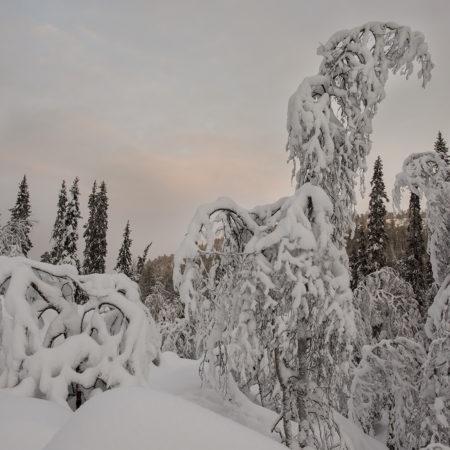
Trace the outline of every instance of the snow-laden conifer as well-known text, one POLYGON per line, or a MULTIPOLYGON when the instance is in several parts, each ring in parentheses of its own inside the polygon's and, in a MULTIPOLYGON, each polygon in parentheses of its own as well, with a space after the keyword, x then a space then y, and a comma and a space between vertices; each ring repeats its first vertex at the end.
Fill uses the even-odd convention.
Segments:
POLYGON ((70 190, 71 197, 67 204, 65 219, 65 238, 62 258, 61 259, 62 263, 74 265, 78 269, 80 268, 80 264, 77 252, 78 234, 78 222, 81 217, 79 202, 79 188, 78 186, 79 180, 77 176, 74 180, 70 190))
POLYGON ((19 185, 19 188, 15 205, 10 210, 11 215, 7 224, 8 226, 9 233, 16 233, 16 240, 20 238, 20 244, 21 252, 25 257, 32 246, 29 235, 33 224, 30 218, 31 212, 31 208, 28 184, 27 181, 25 174, 19 185))
POLYGON ((436 140, 434 144, 434 149, 447 164, 447 165, 450 164, 449 150, 446 142, 442 136, 442 134, 439 130, 436 140))
POLYGON ((383 168, 381 159, 378 155, 374 165, 374 171, 371 183, 371 188, 369 205, 368 228, 368 264, 369 264, 368 273, 382 269, 386 264, 386 254, 388 242, 388 237, 386 231, 386 212, 385 202, 389 201, 386 194, 383 176, 383 168))
POLYGON ((130 227, 128 220, 123 234, 123 239, 121 247, 120 247, 116 265, 114 270, 119 273, 123 273, 131 278, 132 276, 132 263, 131 248, 132 240, 130 236, 130 227))

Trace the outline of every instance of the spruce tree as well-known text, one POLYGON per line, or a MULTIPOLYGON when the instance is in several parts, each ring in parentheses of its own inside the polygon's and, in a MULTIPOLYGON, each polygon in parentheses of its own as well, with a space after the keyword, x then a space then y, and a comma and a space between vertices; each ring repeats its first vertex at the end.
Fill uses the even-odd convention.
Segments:
POLYGON ((356 226, 354 241, 355 241, 352 250, 350 257, 351 277, 352 275, 351 284, 351 289, 355 290, 359 283, 369 272, 369 268, 367 250, 367 238, 364 225, 365 224, 361 223, 356 226))
POLYGON ((106 185, 104 181, 102 181, 99 191, 96 197, 95 218, 95 249, 96 251, 95 256, 94 273, 105 273, 105 263, 107 252, 107 242, 106 237, 108 226, 108 219, 107 215, 108 203, 106 185))
MULTIPOLYGON (((66 221, 67 199, 67 193, 65 179, 62 183, 58 199, 56 218, 54 224, 51 238, 52 244, 52 248, 48 257, 48 262, 55 264, 61 264, 63 261, 64 246, 66 237, 66 221)), ((44 259, 45 254, 41 257, 44 259)))
POLYGON ((420 308, 424 313, 427 305, 423 305, 426 290, 428 287, 428 256, 426 253, 426 249, 423 231, 420 204, 420 199, 418 195, 411 193, 408 212, 409 223, 408 226, 408 240, 406 252, 406 264, 404 278, 412 285, 416 298, 419 303, 420 308))
POLYGON ((88 208, 89 212, 88 221, 84 226, 85 230, 83 236, 85 240, 85 248, 83 254, 84 258, 83 263, 83 274, 89 274, 94 272, 95 250, 94 240, 95 236, 96 207, 97 201, 96 202, 97 195, 97 184, 95 180, 91 192, 88 199, 88 208))
POLYGON ((374 173, 371 182, 371 189, 369 205, 368 228, 368 251, 369 263, 368 272, 370 273, 378 270, 386 265, 386 253, 388 241, 388 237, 386 231, 386 208, 384 202, 389 201, 386 194, 383 178, 383 165, 379 155, 374 164, 374 173))
POLYGON ((448 164, 450 164, 450 159, 448 153, 449 150, 447 146, 446 142, 443 138, 441 133, 439 130, 437 138, 434 145, 434 150, 439 153, 439 154, 444 161, 448 164))
POLYGON ((20 244, 21 250, 24 256, 27 256, 28 252, 32 246, 29 236, 32 226, 32 221, 30 220, 31 208, 29 196, 29 191, 26 176, 25 174, 19 186, 19 188, 16 203, 14 207, 10 209, 11 216, 7 226, 20 237, 20 244))
POLYGON ((149 249, 153 243, 149 243, 145 248, 142 255, 138 257, 135 269, 132 277, 135 282, 138 283, 140 282, 140 279, 144 269, 145 264, 147 260, 147 257, 149 249))
POLYGON ((63 259, 64 263, 75 265, 79 271, 80 265, 77 253, 78 231, 78 221, 81 217, 79 205, 79 196, 80 194, 78 185, 79 181, 78 177, 76 177, 70 190, 71 196, 71 200, 68 202, 65 219, 65 230, 66 228, 64 247, 64 254, 63 259))
POLYGON ((128 220, 123 234, 123 240, 121 248, 120 248, 115 269, 114 270, 119 273, 123 273, 131 278, 133 274, 132 271, 132 266, 131 247, 132 241, 130 237, 130 229, 129 222, 128 220))

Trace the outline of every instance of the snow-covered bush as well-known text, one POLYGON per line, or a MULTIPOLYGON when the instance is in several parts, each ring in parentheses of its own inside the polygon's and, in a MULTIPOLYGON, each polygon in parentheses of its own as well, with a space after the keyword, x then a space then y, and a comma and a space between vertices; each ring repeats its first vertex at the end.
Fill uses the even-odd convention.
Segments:
POLYGON ((22 247, 24 243, 27 239, 27 233, 29 230, 29 225, 27 221, 21 220, 14 221, 9 221, 4 225, 0 227, 0 255, 9 256, 23 256, 23 252, 22 247))
POLYGON ((413 71, 414 60, 418 62, 420 69, 418 73, 424 87, 430 79, 433 66, 423 34, 391 22, 385 23, 371 22, 356 28, 337 32, 326 43, 318 48, 318 53, 323 59, 318 74, 304 79, 289 101, 287 127, 289 135, 287 150, 294 165, 293 171, 298 187, 307 182, 321 186, 332 200, 334 205, 333 222, 335 240, 341 248, 345 245, 344 236, 353 225, 351 216, 356 203, 355 178, 359 173, 363 189, 363 174, 366 169, 366 159, 371 147, 372 120, 377 111, 378 105, 385 97, 384 87, 390 72, 403 74, 408 78, 413 71))
MULTIPOLYGON (((420 398, 419 384, 422 367, 425 357, 425 352, 422 346, 407 338, 398 337, 392 340, 383 340, 376 345, 363 347, 361 361, 354 374, 351 389, 352 395, 349 409, 353 420, 361 426, 366 433, 374 435, 374 425, 380 422, 385 413, 388 418, 388 447, 395 449, 407 449, 418 448, 421 440, 421 421, 424 416, 423 403, 420 398)), ((427 444, 424 440, 421 445, 427 444)))
POLYGON ((397 175, 393 193, 394 205, 399 209, 402 188, 407 188, 420 197, 423 193, 427 201, 426 213, 428 232, 428 246, 427 250, 430 255, 434 279, 439 286, 450 272, 449 263, 450 259, 450 168, 438 153, 425 152, 413 154, 406 158, 403 164, 402 172, 397 175))
POLYGON ((366 344, 375 344, 384 339, 393 339, 399 336, 414 339, 418 342, 422 342, 421 333, 423 326, 423 321, 419 312, 419 305, 415 298, 412 287, 391 268, 386 267, 366 276, 354 292, 354 301, 359 340, 356 346, 356 350, 366 344))
POLYGON ((232 398, 234 378, 241 389, 247 390, 258 385, 262 403, 280 411, 283 422, 285 442, 289 445, 314 445, 318 448, 331 448, 338 438, 330 417, 328 402, 339 406, 349 368, 348 364, 354 327, 348 271, 341 263, 342 254, 331 241, 331 202, 320 188, 305 183, 292 197, 284 198, 273 204, 257 207, 249 212, 229 199, 223 198, 199 208, 190 225, 186 236, 175 256, 174 282, 185 305, 185 315, 197 332, 198 355, 205 355, 204 378, 232 398), (312 430, 317 417, 328 430, 320 443, 312 430), (299 433, 294 432, 291 421, 299 423, 299 433))
POLYGON ((56 266, 36 262, 20 257, 14 258, 0 257, 0 309, 1 315, 0 388, 9 388, 24 395, 48 399, 75 409, 96 392, 118 386, 146 385, 149 362, 157 358, 159 353, 159 336, 153 321, 140 301, 137 285, 123 275, 79 275, 73 266, 66 265, 56 266), (75 290, 80 290, 86 302, 82 305, 74 304, 75 290))
POLYGON ((384 340, 375 345, 363 347, 361 361, 355 373, 351 389, 350 411, 353 418, 366 432, 373 433, 373 429, 384 413, 388 413, 389 425, 389 444, 391 448, 400 449, 420 448, 426 446, 438 449, 450 445, 450 436, 448 432, 450 423, 450 323, 449 319, 450 275, 444 282, 428 312, 428 317, 425 329, 428 340, 425 345, 400 336, 392 340, 384 340))

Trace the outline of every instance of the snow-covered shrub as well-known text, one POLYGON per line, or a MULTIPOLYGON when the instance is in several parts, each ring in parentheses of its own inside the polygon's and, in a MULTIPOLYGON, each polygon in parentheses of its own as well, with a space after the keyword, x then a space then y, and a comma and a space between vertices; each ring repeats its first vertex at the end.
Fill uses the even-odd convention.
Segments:
POLYGON ((406 158, 403 164, 402 172, 397 175, 393 193, 394 205, 399 209, 402 188, 408 188, 412 192, 419 196, 423 193, 427 201, 426 215, 428 231, 428 246, 427 250, 430 256, 434 279, 439 286, 450 272, 449 262, 450 258, 450 168, 438 153, 426 152, 413 154, 406 158))
POLYGON ((289 101, 287 127, 289 135, 287 146, 289 158, 294 163, 293 174, 296 178, 298 188, 306 182, 321 186, 334 202, 333 222, 335 240, 341 247, 345 245, 344 236, 353 225, 351 216, 356 203, 355 186, 355 177, 359 174, 361 178, 361 188, 364 188, 363 173, 367 169, 366 159, 371 147, 372 120, 377 111, 378 105, 385 97, 384 87, 390 72, 411 76, 415 59, 420 67, 418 74, 424 87, 430 79, 433 66, 424 37, 421 33, 391 22, 386 23, 370 22, 362 26, 337 32, 316 52, 323 58, 318 74, 304 79, 289 101))
POLYGON ((29 230, 29 222, 22 220, 17 220, 15 221, 9 221, 4 225, 0 227, 0 255, 9 256, 23 256, 23 252, 22 248, 23 244, 27 239, 27 233, 29 230))
POLYGON ((360 425, 366 433, 374 435, 374 425, 380 422, 385 413, 388 417, 388 447, 395 449, 411 449, 426 444, 426 440, 421 442, 421 422, 424 415, 423 409, 424 405, 420 398, 419 385, 422 367, 425 357, 425 352, 422 346, 407 338, 398 337, 392 340, 384 340, 373 346, 365 346, 362 350, 362 359, 354 374, 351 389, 350 413, 354 421, 360 425))
POLYGON ((341 262, 342 254, 331 241, 332 226, 330 222, 331 202, 320 188, 305 183, 292 197, 248 211, 229 199, 223 198, 199 208, 190 225, 186 236, 175 256, 174 282, 185 305, 185 315, 196 330, 198 355, 205 357, 204 378, 232 397, 234 378, 241 389, 248 390, 253 385, 258 386, 263 405, 274 407, 281 412, 286 443, 290 446, 295 443, 315 445, 319 448, 331 448, 338 438, 329 415, 328 401, 338 406, 348 372, 348 362, 351 349, 350 341, 353 334, 353 314, 348 272, 341 262), (330 426, 321 443, 312 429, 317 416, 322 419, 321 426, 330 426), (299 424, 300 431, 296 434, 291 427, 291 420, 299 424))
POLYGON ((400 449, 420 448, 430 444, 427 448, 446 448, 450 443, 449 425, 450 421, 450 323, 449 319, 450 275, 444 282, 428 312, 428 317, 425 329, 428 340, 425 345, 400 336, 392 340, 384 340, 375 345, 363 347, 361 360, 354 376, 351 389, 350 411, 354 420, 367 432, 373 432, 374 425, 379 422, 384 412, 388 414, 389 424, 389 444, 391 448, 400 449))
POLYGON ((359 340, 356 345, 357 349, 366 344, 375 344, 384 339, 393 339, 398 336, 407 337, 422 342, 421 333, 423 326, 423 321, 419 312, 419 305, 415 298, 412 287, 391 268, 386 267, 366 276, 354 292, 354 301, 359 340))
POLYGON ((14 258, 0 257, 0 308, 1 312, 0 387, 9 388, 25 395, 48 399, 75 408, 79 406, 97 391, 119 386, 146 385, 149 362, 159 356, 159 337, 153 322, 140 301, 137 285, 122 274, 109 275, 97 274, 80 276, 72 265, 55 266, 36 262, 20 257, 14 258), (86 301, 82 306, 74 303, 76 288, 81 291, 86 301))

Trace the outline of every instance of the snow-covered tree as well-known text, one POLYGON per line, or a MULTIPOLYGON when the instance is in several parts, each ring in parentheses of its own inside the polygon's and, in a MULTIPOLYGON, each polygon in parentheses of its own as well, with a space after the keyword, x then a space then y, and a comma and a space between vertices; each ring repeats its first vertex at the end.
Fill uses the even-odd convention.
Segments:
POLYGON ((444 140, 440 131, 439 130, 437 138, 434 144, 434 149, 447 164, 447 165, 450 164, 450 158, 448 154, 449 150, 445 140, 444 140))
POLYGON ((67 193, 65 181, 63 179, 58 199, 56 218, 54 224, 51 237, 52 247, 49 254, 47 263, 58 264, 62 263, 62 258, 66 236, 66 221, 67 199, 67 193))
POLYGON ((19 220, 13 222, 9 221, 4 225, 0 227, 0 255, 9 256, 19 256, 23 255, 23 250, 22 245, 27 239, 28 226, 26 221, 19 220))
POLYGON ((421 401, 419 388, 422 366, 425 359, 425 352, 422 346, 407 338, 399 337, 392 340, 383 340, 376 345, 363 347, 362 358, 360 363, 354 374, 351 389, 350 414, 354 421, 360 425, 365 432, 374 435, 374 425, 381 422, 383 415, 387 414, 388 424, 388 448, 402 450, 418 448, 427 444, 426 438, 422 437, 421 421, 424 416, 425 405, 421 401))
POLYGON ((81 216, 79 205, 79 188, 78 186, 79 180, 77 176, 74 180, 70 190, 71 198, 67 205, 65 220, 65 231, 64 252, 61 262, 74 265, 79 271, 80 264, 77 252, 78 234, 78 222, 81 216))
POLYGON ((415 339, 419 343, 423 342, 422 330, 424 321, 422 315, 419 311, 419 304, 415 298, 412 286, 397 274, 393 269, 387 267, 366 276, 359 284, 354 293, 354 301, 355 305, 359 340, 356 344, 357 351, 365 344, 375 344, 384 339, 393 339, 399 336, 415 339))
POLYGON ((106 236, 108 225, 107 211, 108 207, 108 201, 105 182, 103 181, 98 189, 95 181, 88 201, 89 217, 84 231, 85 244, 83 268, 84 273, 105 273, 105 262, 107 250, 107 245, 106 236))
POLYGON ((16 239, 21 239, 21 252, 25 257, 32 246, 29 236, 32 226, 32 222, 30 218, 31 212, 31 208, 29 194, 29 190, 26 175, 25 175, 20 183, 16 202, 14 207, 10 209, 11 216, 7 224, 10 233, 18 232, 16 239))
POLYGON ((368 273, 379 270, 386 265, 386 256, 388 241, 388 237, 386 231, 386 216, 387 212, 384 202, 389 201, 386 194, 383 178, 383 168, 381 159, 379 155, 375 162, 373 176, 371 182, 371 188, 369 205, 368 228, 368 252, 369 266, 368 273))
POLYGON ((356 225, 354 239, 354 243, 352 248, 352 252, 349 256, 351 273, 351 286, 352 290, 356 289, 359 283, 369 272, 367 244, 367 237, 363 224, 356 225))
POLYGON ((197 332, 197 348, 204 356, 204 378, 233 398, 233 379, 243 391, 259 385, 261 396, 266 405, 274 407, 280 412, 285 443, 290 447, 312 445, 321 448, 329 448, 339 440, 330 415, 329 403, 339 408, 344 393, 353 333, 353 313, 348 273, 341 263, 342 253, 332 242, 331 202, 320 188, 305 183, 292 197, 247 211, 231 200, 223 198, 199 208, 175 257, 174 282, 185 305, 185 315, 197 332), (317 419, 326 430, 322 442, 313 430, 317 419), (292 426, 291 421, 298 423, 298 432, 292 426))
POLYGON ((97 392, 120 386, 147 385, 149 362, 158 358, 160 339, 153 321, 141 303, 137 285, 122 274, 110 275, 78 275, 76 268, 70 265, 53 265, 35 262, 21 257, 17 258, 0 257, 0 388, 8 388, 23 395, 45 398, 75 409, 97 392), (83 291, 87 299, 85 304, 77 306, 74 302, 76 288, 83 291))
POLYGON ((152 244, 152 242, 150 242, 145 248, 142 254, 143 255, 139 255, 136 261, 133 265, 133 274, 132 279, 139 284, 145 265, 147 261, 147 256, 150 248, 152 244))
POLYGON ((363 172, 367 169, 366 159, 371 147, 372 120, 380 102, 386 97, 384 88, 390 72, 403 74, 408 78, 413 71, 413 64, 416 59, 420 67, 418 74, 424 87, 430 79, 433 66, 422 34, 407 27, 391 23, 371 22, 356 28, 337 32, 325 44, 319 47, 318 54, 323 57, 318 75, 305 78, 289 101, 287 128, 289 135, 287 146, 290 160, 294 163, 293 174, 296 178, 298 188, 308 181, 323 188, 333 202, 334 214, 332 222, 334 226, 334 238, 340 247, 345 246, 345 235, 352 226, 352 212, 356 203, 355 178, 359 173, 363 187, 363 172))
POLYGON ((96 210, 97 182, 95 180, 91 192, 88 199, 88 209, 89 213, 87 222, 84 226, 85 230, 83 236, 85 240, 85 248, 83 253, 84 257, 83 266, 83 273, 88 274, 93 273, 94 269, 95 253, 95 232, 96 210))
POLYGON ((449 269, 450 257, 450 168, 437 153, 426 152, 413 154, 406 158, 403 164, 402 172, 396 176, 396 181, 393 193, 394 205, 399 209, 402 188, 407 188, 413 193, 419 196, 423 193, 427 201, 426 213, 428 232, 428 245, 427 250, 429 254, 435 282, 440 286, 450 271, 449 269))
POLYGON ((132 274, 132 265, 131 248, 132 240, 130 236, 130 229, 129 222, 128 220, 123 234, 123 240, 118 256, 116 265, 114 270, 119 273, 123 273, 131 278, 132 274))
POLYGON ((422 313, 424 316, 429 306, 426 302, 426 292, 428 288, 428 270, 429 261, 426 249, 423 231, 420 204, 420 199, 418 195, 411 192, 408 213, 408 242, 405 261, 405 271, 403 275, 406 281, 410 283, 413 288, 414 292, 419 304, 422 313))

